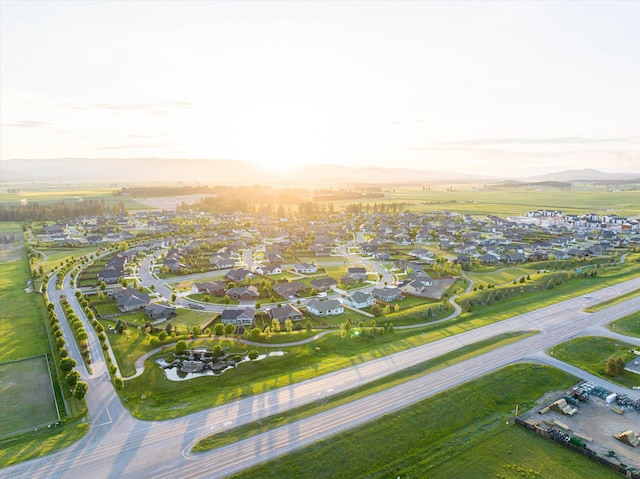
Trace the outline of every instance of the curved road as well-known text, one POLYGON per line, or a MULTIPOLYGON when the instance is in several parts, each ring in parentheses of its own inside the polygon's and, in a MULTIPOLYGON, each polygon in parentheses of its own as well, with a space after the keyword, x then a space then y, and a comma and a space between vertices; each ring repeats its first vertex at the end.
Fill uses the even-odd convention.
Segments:
MULTIPOLYGON (((283 454, 455 386, 513 362, 537 357, 549 347, 636 311, 640 310, 640 298, 634 298, 596 313, 585 313, 581 310, 588 303, 603 301, 640 288, 640 277, 593 293, 591 300, 579 297, 429 344, 255 396, 239 399, 215 408, 172 420, 147 422, 136 420, 126 411, 113 391, 99 354, 94 359, 94 373, 86 376, 91 387, 87 396, 92 427, 87 435, 75 444, 57 453, 3 469, 3 477, 54 478, 74 478, 85 473, 102 478, 222 477, 283 454), (192 444, 204 436, 273 415, 364 384, 396 371, 441 355, 465 345, 507 332, 539 329, 539 334, 395 387, 300 421, 204 454, 189 454, 192 444)), ((640 397, 640 391, 624 390, 627 395, 640 397)), ((625 338, 628 342, 640 345, 640 339, 625 338)), ((613 391, 623 390, 617 386, 610 386, 613 391)))

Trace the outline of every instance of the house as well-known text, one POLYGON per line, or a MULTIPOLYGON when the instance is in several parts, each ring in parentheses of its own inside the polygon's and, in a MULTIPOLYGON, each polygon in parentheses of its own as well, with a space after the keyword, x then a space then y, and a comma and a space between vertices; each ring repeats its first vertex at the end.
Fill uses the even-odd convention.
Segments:
POLYGON ((290 304, 285 305, 276 307, 268 309, 267 313, 270 319, 278 319, 282 323, 288 319, 295 321, 299 321, 303 319, 303 316, 300 310, 290 304))
POLYGON ((133 288, 121 288, 112 295, 116 300, 116 304, 119 309, 124 312, 142 309, 148 305, 150 301, 150 297, 147 293, 141 292, 133 288))
POLYGON ((495 264, 499 262, 499 258, 493 254, 484 254, 480 256, 479 260, 482 264, 486 265, 495 264))
POLYGON ((272 275, 281 274, 282 272, 281 265, 277 264, 269 264, 269 265, 259 268, 258 272, 260 272, 260 274, 267 275, 272 275))
POLYGON ((347 276, 350 280, 355 282, 360 281, 365 281, 367 276, 366 268, 362 267, 348 267, 346 271, 347 272, 347 276))
POLYGON ((111 267, 106 267, 98 273, 98 280, 103 282, 107 284, 114 284, 118 282, 120 278, 124 275, 124 271, 122 268, 118 268, 114 266, 109 266, 111 267))
POLYGON ((307 310, 311 313, 318 316, 338 315, 344 313, 344 308, 342 304, 337 300, 333 299, 326 299, 322 300, 318 299, 311 299, 307 304, 307 310))
POLYGON ((360 309, 365 308, 371 306, 375 304, 375 300, 374 296, 370 293, 366 293, 361 291, 357 291, 345 296, 344 303, 354 308, 360 309))
POLYGON ((410 252, 409 251, 409 255, 414 257, 419 260, 424 261, 431 259, 434 255, 431 251, 424 249, 415 249, 410 252))
POLYGON ((219 270, 222 269, 227 269, 235 267, 235 260, 228 256, 218 255, 214 255, 210 260, 210 264, 212 264, 214 268, 219 270))
POLYGON ((298 273, 304 273, 309 274, 316 273, 318 270, 317 266, 312 264, 306 263, 297 263, 293 265, 293 269, 298 273))
POLYGON ((395 287, 385 287, 381 288, 374 288, 370 293, 377 299, 385 302, 389 302, 393 301, 397 299, 401 296, 402 292, 399 288, 395 287))
POLYGON ((419 295, 424 292, 425 288, 432 285, 432 280, 428 277, 419 277, 413 280, 408 281, 399 288, 404 293, 410 295, 419 295))
POLYGON ((219 281, 215 282, 195 283, 192 286, 192 293, 202 293, 207 294, 213 296, 224 296, 226 288, 226 283, 223 281, 219 281))
POLYGON ((274 291, 279 295, 285 298, 289 298, 299 296, 301 292, 305 290, 306 286, 300 282, 288 282, 284 283, 279 283, 274 286, 274 291))
POLYGON ((177 314, 175 306, 162 304, 158 303, 149 303, 144 309, 145 312, 150 318, 166 320, 176 316, 177 314))
POLYGON ((230 298, 242 301, 256 301, 259 296, 256 286, 249 286, 247 287, 236 287, 228 289, 226 293, 230 298))
POLYGON ((223 324, 233 324, 237 326, 251 326, 255 316, 255 309, 250 307, 240 309, 227 309, 222 311, 221 320, 223 324))
POLYGON ((319 278, 315 279, 310 282, 310 286, 314 289, 318 291, 327 291, 332 289, 337 286, 338 283, 335 279, 326 277, 328 278, 319 278))
POLYGON ((508 263, 521 263, 526 261, 526 258, 524 254, 520 253, 508 253, 502 258, 508 263))
POLYGON ((250 270, 243 268, 236 268, 238 269, 233 269, 227 272, 226 277, 231 281, 238 282, 246 280, 247 276, 253 275, 250 270))

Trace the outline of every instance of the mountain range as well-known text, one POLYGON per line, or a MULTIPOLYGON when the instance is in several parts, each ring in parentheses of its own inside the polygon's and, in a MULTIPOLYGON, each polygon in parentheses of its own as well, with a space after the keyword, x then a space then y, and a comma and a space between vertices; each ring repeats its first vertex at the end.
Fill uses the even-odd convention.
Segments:
MULTIPOLYGON (((244 161, 236 160, 170 159, 155 158, 114 159, 61 158, 57 159, 20 159, 0 161, 0 184, 27 183, 116 183, 120 185, 130 184, 175 183, 218 185, 245 185, 260 184, 276 186, 312 186, 321 187, 338 184, 410 184, 421 185, 451 183, 489 183, 501 181, 505 178, 475 175, 456 172, 446 172, 404 168, 350 167, 339 165, 305 165, 284 170, 274 170, 244 161)), ((592 169, 566 170, 534 177, 508 179, 527 183, 557 181, 561 182, 584 181, 606 182, 611 181, 640 181, 640 173, 608 173, 592 169)))

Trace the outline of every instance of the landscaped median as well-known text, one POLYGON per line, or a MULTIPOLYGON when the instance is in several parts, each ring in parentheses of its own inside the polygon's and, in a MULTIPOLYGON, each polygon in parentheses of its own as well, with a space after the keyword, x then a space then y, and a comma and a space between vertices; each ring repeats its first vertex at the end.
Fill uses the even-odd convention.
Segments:
POLYGON ((417 365, 340 394, 334 395, 316 402, 288 411, 286 416, 269 417, 261 420, 257 423, 253 423, 207 437, 196 444, 193 449, 194 452, 202 452, 223 446, 266 431, 274 427, 285 425, 341 405, 398 385, 424 375, 504 346, 531 336, 538 333, 531 331, 526 332, 516 332, 500 335, 493 338, 472 344, 417 365))

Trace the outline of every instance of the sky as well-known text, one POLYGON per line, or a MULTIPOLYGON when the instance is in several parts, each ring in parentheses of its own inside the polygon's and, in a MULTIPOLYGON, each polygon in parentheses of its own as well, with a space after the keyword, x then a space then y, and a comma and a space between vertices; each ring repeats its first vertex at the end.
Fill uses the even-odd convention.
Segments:
POLYGON ((533 2, 402 2, 220 1, 176 2, 0 1, 0 160, 36 158, 190 158, 247 160, 279 170, 305 164, 393 167, 511 176, 592 167, 607 172, 640 171, 640 2, 591 1, 533 2))

